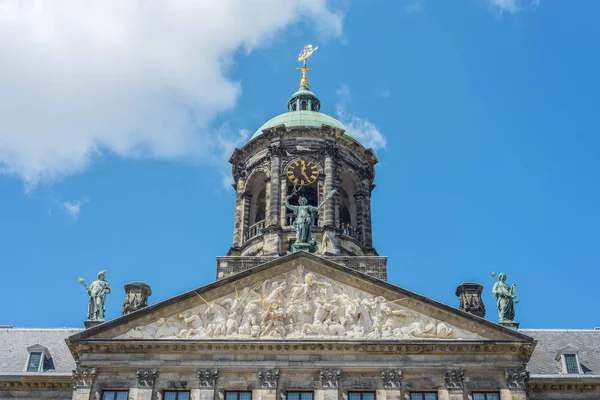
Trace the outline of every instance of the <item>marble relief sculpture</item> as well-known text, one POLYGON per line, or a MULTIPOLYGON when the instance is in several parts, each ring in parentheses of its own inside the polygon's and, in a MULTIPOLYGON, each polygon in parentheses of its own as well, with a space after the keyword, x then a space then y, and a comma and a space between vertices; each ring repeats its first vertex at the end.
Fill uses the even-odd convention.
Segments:
POLYGON ((148 325, 133 328, 119 337, 125 339, 322 339, 460 339, 474 336, 448 324, 415 312, 398 304, 398 300, 391 300, 364 292, 311 272, 306 272, 300 265, 293 273, 284 274, 240 290, 236 286, 233 294, 209 302, 197 293, 204 304, 179 314, 160 319, 148 325))

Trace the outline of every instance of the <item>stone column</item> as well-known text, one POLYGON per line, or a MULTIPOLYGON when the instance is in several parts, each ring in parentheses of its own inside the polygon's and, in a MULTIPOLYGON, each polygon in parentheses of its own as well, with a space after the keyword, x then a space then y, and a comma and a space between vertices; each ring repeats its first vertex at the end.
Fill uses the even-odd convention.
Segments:
POLYGON ((385 390, 385 400, 403 400, 402 385, 402 371, 398 369, 385 369, 381 371, 381 376, 385 390))
MULTIPOLYGON (((371 215, 370 198, 371 184, 368 179, 364 179, 362 186, 362 196, 361 203, 362 201, 361 214, 361 227, 362 239, 363 245, 367 248, 372 248, 372 236, 371 215)), ((359 198, 356 198, 358 203, 359 198)))
POLYGON ((464 400, 464 370, 445 370, 444 373, 444 377, 448 394, 448 400, 464 400))
POLYGON ((137 369, 136 373, 137 381, 137 397, 130 396, 135 400, 152 400, 152 394, 158 371, 155 367, 154 369, 137 369))
POLYGON ((243 179, 239 178, 237 182, 236 189, 236 206, 234 220, 233 247, 238 248, 241 246, 243 238, 244 204, 244 199, 245 183, 243 179))
POLYGON ((74 389, 72 400, 90 400, 91 389, 95 379, 96 375, 96 368, 86 368, 78 367, 73 371, 72 375, 73 391, 74 389))
POLYGON ((268 198, 269 205, 268 207, 269 213, 266 217, 267 221, 266 225, 277 225, 280 219, 281 203, 281 196, 280 191, 281 187, 279 183, 280 181, 280 170, 281 160, 278 147, 271 150, 271 166, 270 173, 271 177, 270 194, 268 198))
POLYGON ((459 308, 462 310, 482 318, 485 316, 485 307, 481 295, 483 290, 483 286, 475 282, 462 282, 456 289, 455 295, 459 297, 459 308))
POLYGON ((364 226, 365 225, 364 220, 364 195, 360 192, 354 195, 355 199, 356 209, 356 220, 357 224, 356 228, 361 231, 361 242, 364 246, 364 241, 365 237, 363 232, 365 231, 364 226))
POLYGON ((528 400, 527 392, 529 380, 529 372, 523 367, 519 368, 509 368, 505 370, 505 375, 510 392, 511 400, 528 400))
POLYGON ((282 178, 280 181, 280 195, 279 199, 280 219, 280 226, 285 228, 286 224, 286 220, 287 208, 286 208, 284 203, 287 192, 287 183, 286 178, 282 178))
POLYGON ((322 391, 322 400, 339 400, 339 383, 341 376, 341 369, 321 369, 320 374, 320 379, 323 390, 322 391))
MULTIPOLYGON (((333 157, 331 154, 326 154, 325 159, 325 178, 323 198, 334 189, 334 181, 335 169, 333 157)), ((336 200, 335 196, 323 206, 324 212, 324 220, 323 227, 335 227, 335 206, 336 200)))
POLYGON ((215 390, 218 379, 218 369, 199 369, 197 373, 200 389, 191 389, 191 395, 194 400, 215 400, 215 390))

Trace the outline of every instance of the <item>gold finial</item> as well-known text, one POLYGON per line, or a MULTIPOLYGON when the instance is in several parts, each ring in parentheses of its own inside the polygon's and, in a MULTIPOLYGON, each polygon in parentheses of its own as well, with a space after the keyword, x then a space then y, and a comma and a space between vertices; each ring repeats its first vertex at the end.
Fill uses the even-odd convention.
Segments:
POLYGON ((312 54, 312 53, 318 49, 318 47, 314 47, 310 44, 305 46, 298 56, 298 61, 303 63, 303 67, 295 69, 302 71, 302 77, 300 83, 300 89, 304 89, 308 90, 309 88, 308 81, 306 76, 307 72, 312 71, 312 69, 306 67, 306 61, 312 54))

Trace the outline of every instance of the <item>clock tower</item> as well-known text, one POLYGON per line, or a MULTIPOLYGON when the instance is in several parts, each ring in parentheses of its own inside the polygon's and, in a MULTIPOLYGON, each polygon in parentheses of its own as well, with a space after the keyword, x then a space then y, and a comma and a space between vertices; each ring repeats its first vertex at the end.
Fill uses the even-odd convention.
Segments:
POLYGON ((371 195, 374 185, 376 157, 372 150, 364 147, 340 121, 320 112, 321 104, 319 98, 309 89, 306 60, 315 49, 307 45, 298 59, 302 62, 300 88, 287 100, 287 111, 265 122, 240 149, 235 149, 230 159, 236 194, 236 204, 234 221, 233 244, 226 257, 217 257, 217 279, 222 278, 297 250, 294 223, 297 216, 293 209, 301 202, 315 208, 321 206, 312 216, 310 232, 314 245, 311 249, 315 254, 381 279, 386 279, 386 258, 379 256, 373 246, 371 223, 371 195), (286 207, 286 198, 292 208, 286 207))

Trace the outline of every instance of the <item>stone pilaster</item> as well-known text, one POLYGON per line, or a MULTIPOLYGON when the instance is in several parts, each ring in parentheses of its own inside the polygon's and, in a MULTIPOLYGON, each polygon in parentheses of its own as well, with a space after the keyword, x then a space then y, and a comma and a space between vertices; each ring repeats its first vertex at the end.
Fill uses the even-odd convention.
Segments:
POLYGON ((236 188, 236 206, 234 220, 233 247, 236 248, 240 247, 242 244, 243 236, 244 206, 244 200, 245 184, 244 180, 240 178, 237 183, 236 188))
POLYGON ((83 368, 79 367, 72 371, 73 396, 72 399, 75 400, 89 400, 92 386, 94 382, 96 375, 96 368, 83 368))
POLYGON ((448 400, 464 400, 464 370, 444 370, 444 379, 446 384, 446 388, 448 392, 448 400))
POLYGON ((321 369, 320 374, 320 380, 322 388, 322 400, 338 400, 339 396, 339 386, 341 375, 341 369, 321 369))
POLYGON ((130 395, 135 391, 135 396, 131 396, 136 400, 152 400, 152 395, 154 386, 157 376, 158 372, 156 368, 151 369, 137 369, 136 374, 137 382, 137 386, 136 390, 130 391, 130 395))
POLYGON ((530 375, 528 371, 524 368, 507 368, 505 371, 505 375, 510 392, 511 398, 515 400, 527 400, 527 392, 530 375))
POLYGON ((381 376, 385 390, 385 400, 400 400, 403 398, 402 391, 402 371, 398 369, 385 369, 381 371, 381 376))
MULTIPOLYGON (((362 185, 362 207, 360 207, 361 215, 361 226, 360 226, 362 238, 363 246, 367 248, 372 248, 372 235, 371 216, 370 195, 371 189, 371 185, 369 180, 365 179, 362 185)), ((358 198, 355 197, 358 203, 358 198)))
POLYGON ((244 241, 244 234, 246 230, 249 226, 249 220, 251 203, 251 199, 252 197, 250 193, 244 193, 243 196, 243 209, 241 235, 241 242, 243 245, 244 241))
MULTIPOLYGON (((323 198, 334 189, 335 167, 333 157, 330 153, 325 156, 325 178, 324 187, 323 198)), ((322 226, 327 227, 335 227, 335 207, 336 201, 335 196, 323 206, 324 212, 324 222, 322 226)))
POLYGON ((197 376, 199 380, 199 389, 191 389, 191 395, 194 400, 215 400, 215 389, 217 385, 218 379, 218 369, 199 369, 197 372, 197 376))
POLYGON ((278 149, 273 149, 271 153, 271 168, 270 173, 271 177, 270 194, 268 198, 268 213, 266 217, 267 221, 267 226, 274 224, 276 225, 280 219, 281 205, 281 195, 280 191, 281 187, 279 183, 280 181, 280 176, 281 160, 278 149))

